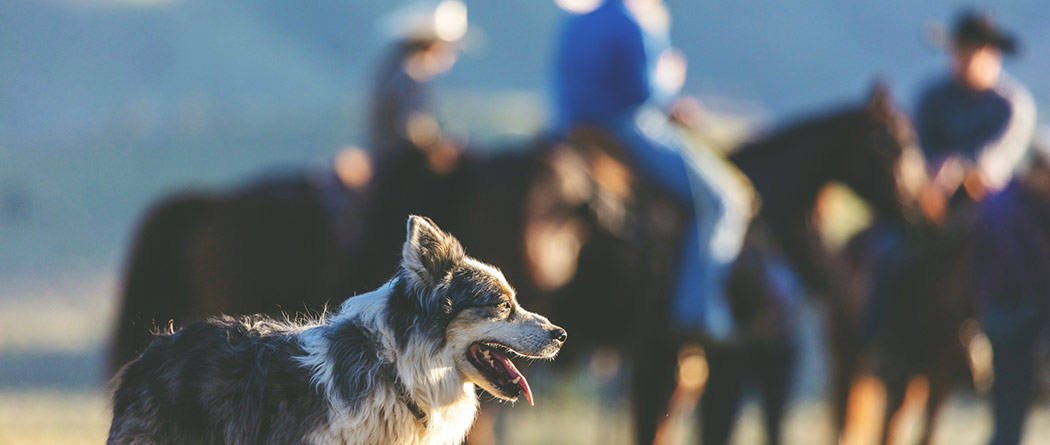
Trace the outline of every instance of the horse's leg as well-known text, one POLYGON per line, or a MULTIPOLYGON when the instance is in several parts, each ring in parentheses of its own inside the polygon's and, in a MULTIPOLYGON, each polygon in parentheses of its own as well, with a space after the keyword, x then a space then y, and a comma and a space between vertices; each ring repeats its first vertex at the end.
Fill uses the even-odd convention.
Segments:
POLYGON ((764 420, 768 443, 772 445, 777 445, 781 443, 781 427, 785 407, 788 401, 795 360, 795 351, 788 338, 763 347, 757 352, 759 361, 757 372, 762 395, 764 420))
POLYGON ((827 336, 830 341, 832 406, 833 426, 837 441, 842 435, 847 426, 847 414, 851 387, 857 374, 861 346, 858 311, 848 300, 851 295, 841 276, 833 272, 840 269, 838 263, 822 245, 820 236, 805 217, 797 217, 769 224, 785 255, 794 269, 813 292, 814 301, 824 304, 827 336))
POLYGON ((663 338, 654 338, 646 342, 640 342, 635 353, 634 368, 631 379, 632 405, 634 411, 636 444, 651 444, 655 440, 660 423, 667 415, 670 400, 676 386, 676 375, 678 342, 663 338))
POLYGON ((742 360, 743 349, 735 345, 722 345, 708 348, 708 360, 710 371, 710 376, 700 403, 701 407, 701 444, 706 445, 721 445, 727 443, 738 415, 742 394, 744 368, 742 360))
POLYGON ((884 379, 885 391, 886 395, 885 402, 885 407, 880 434, 879 443, 890 444, 895 442, 894 432, 896 431, 896 421, 895 416, 901 409, 904 403, 908 386, 908 379, 905 377, 890 377, 884 379))
POLYGON ((936 418, 948 397, 950 392, 951 379, 943 376, 931 376, 929 383, 929 392, 925 411, 922 437, 920 443, 924 445, 928 445, 932 443, 932 437, 934 430, 936 418))
POLYGON ((855 341, 855 330, 849 328, 850 323, 847 319, 844 311, 836 310, 834 305, 829 305, 827 318, 831 372, 831 388, 833 427, 837 442, 849 426, 849 412, 850 400, 859 371, 860 348, 859 341, 855 341))

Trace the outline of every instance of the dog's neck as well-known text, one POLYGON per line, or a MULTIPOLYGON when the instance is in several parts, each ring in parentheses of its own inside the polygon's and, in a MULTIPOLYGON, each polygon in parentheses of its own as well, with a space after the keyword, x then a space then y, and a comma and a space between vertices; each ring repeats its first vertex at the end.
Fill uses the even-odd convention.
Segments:
POLYGON ((399 398, 420 423, 425 430, 428 426, 428 419, 426 414, 413 399, 406 386, 398 376, 396 367, 394 363, 386 363, 380 369, 382 376, 387 379, 394 388, 399 398))
MULTIPOLYGON (((375 371, 380 374, 387 373, 389 382, 387 400, 403 408, 393 410, 405 413, 406 420, 414 423, 420 437, 430 437, 423 442, 454 443, 461 439, 472 423, 477 409, 477 401, 473 383, 467 383, 456 367, 454 352, 449 348, 435 343, 436 339, 426 338, 419 334, 412 334, 402 346, 387 324, 388 303, 391 293, 399 291, 395 278, 375 291, 350 298, 340 306, 338 313, 330 317, 321 329, 329 332, 339 330, 342 323, 352 323, 367 329, 376 342, 382 363, 375 371), (426 419, 425 424, 419 420, 420 414, 426 419), (389 366, 388 371, 380 371, 384 366, 389 366), (436 440, 433 435, 444 436, 436 440)), ((327 390, 330 399, 339 400, 339 396, 332 392, 335 380, 345 376, 332 375, 332 370, 317 370, 316 378, 327 390)))
POLYGON ((394 365, 396 376, 401 380, 409 395, 422 409, 437 408, 460 402, 464 393, 474 396, 473 384, 467 383, 457 369, 454 354, 459 353, 445 346, 440 339, 427 337, 418 333, 411 334, 402 346, 387 323, 388 302, 393 292, 403 292, 404 288, 396 283, 399 278, 395 278, 374 291, 350 298, 341 305, 339 312, 332 320, 331 325, 343 322, 356 322, 371 329, 379 342, 383 358, 394 365))

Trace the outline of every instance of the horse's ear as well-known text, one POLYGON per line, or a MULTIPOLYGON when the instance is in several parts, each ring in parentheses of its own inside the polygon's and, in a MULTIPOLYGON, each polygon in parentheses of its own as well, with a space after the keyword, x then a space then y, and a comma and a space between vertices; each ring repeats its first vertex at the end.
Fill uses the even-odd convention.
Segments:
POLYGON ((868 99, 867 106, 869 112, 878 117, 888 117, 892 115, 893 106, 892 105, 892 96, 887 83, 883 78, 879 77, 874 82, 868 99))
POLYGON ((442 230, 429 218, 411 215, 407 223, 407 234, 402 253, 402 267, 411 281, 418 286, 430 286, 442 280, 449 271, 460 261, 464 258, 465 252, 458 240, 442 230))

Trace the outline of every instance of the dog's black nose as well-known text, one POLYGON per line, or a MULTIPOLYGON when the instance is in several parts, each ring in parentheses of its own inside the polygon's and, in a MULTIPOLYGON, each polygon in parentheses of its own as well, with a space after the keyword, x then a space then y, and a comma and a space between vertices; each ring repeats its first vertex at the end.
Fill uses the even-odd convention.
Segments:
POLYGON ((560 342, 564 342, 567 337, 567 333, 564 329, 560 328, 556 328, 551 331, 551 338, 560 342))

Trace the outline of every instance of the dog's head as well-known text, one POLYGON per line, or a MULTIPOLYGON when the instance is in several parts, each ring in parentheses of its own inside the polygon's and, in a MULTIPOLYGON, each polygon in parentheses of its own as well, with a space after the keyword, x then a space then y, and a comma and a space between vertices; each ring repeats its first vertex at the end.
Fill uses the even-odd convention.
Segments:
POLYGON ((411 335, 423 335, 435 340, 435 345, 452 354, 459 372, 465 380, 475 383, 496 397, 515 401, 522 392, 531 405, 532 395, 528 383, 512 362, 512 358, 552 359, 565 341, 566 332, 542 316, 528 311, 518 305, 515 292, 498 269, 467 256, 459 242, 427 218, 412 216, 408 222, 408 235, 403 247, 399 283, 404 287, 402 308, 391 312, 390 319, 403 347, 411 335))

